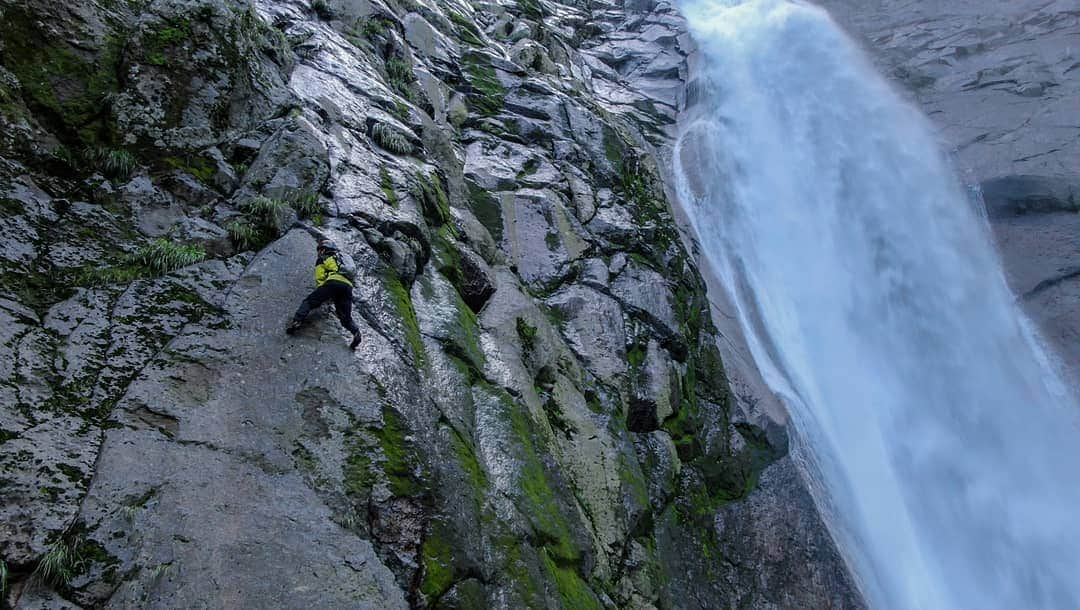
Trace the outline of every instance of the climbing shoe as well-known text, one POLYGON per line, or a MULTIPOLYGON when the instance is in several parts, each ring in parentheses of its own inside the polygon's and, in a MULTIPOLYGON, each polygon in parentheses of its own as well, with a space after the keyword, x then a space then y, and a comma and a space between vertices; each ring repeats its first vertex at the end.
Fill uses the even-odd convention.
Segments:
POLYGON ((294 334, 302 326, 302 322, 298 320, 292 320, 286 327, 285 332, 290 335, 294 334))
POLYGON ((350 349, 355 350, 360 343, 362 338, 361 333, 358 331, 353 334, 352 339, 350 343, 350 349))

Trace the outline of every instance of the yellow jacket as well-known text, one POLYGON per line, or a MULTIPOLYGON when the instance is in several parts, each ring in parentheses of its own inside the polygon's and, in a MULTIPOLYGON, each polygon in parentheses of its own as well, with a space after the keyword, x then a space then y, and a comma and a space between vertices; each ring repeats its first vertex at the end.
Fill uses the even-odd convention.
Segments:
POLYGON ((339 268, 338 264, 333 255, 325 257, 321 262, 318 262, 315 268, 315 282, 317 287, 321 287, 328 281, 337 281, 352 286, 354 285, 343 275, 338 272, 339 268))

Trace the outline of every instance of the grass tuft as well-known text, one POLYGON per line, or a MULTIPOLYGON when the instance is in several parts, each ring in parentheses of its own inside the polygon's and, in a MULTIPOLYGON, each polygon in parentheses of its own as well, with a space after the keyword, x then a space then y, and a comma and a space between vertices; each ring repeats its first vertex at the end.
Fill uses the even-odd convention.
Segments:
POLYGON ((282 229, 289 206, 284 200, 260 196, 256 196, 239 205, 241 209, 259 222, 261 226, 278 231, 282 229))
POLYGON ((301 217, 313 217, 322 213, 323 209, 317 192, 306 192, 298 194, 291 198, 291 205, 301 217))
POLYGON ((84 157, 89 164, 97 168, 108 177, 114 179, 125 179, 131 176, 137 165, 137 161, 132 153, 122 149, 91 148, 84 151, 84 157))
POLYGON ((413 147, 406 137, 391 125, 381 122, 377 122, 372 126, 371 133, 372 138, 378 146, 392 153, 399 155, 411 154, 413 151, 413 147))
POLYGON ((178 269, 198 263, 205 259, 206 253, 200 246, 176 243, 165 239, 158 239, 138 250, 132 257, 132 262, 144 265, 157 274, 163 275, 178 269))
POLYGON ((150 571, 149 576, 150 580, 155 581, 166 575, 170 572, 171 568, 171 563, 166 563, 164 564, 160 564, 155 567, 150 571))
POLYGON ((72 578, 74 566, 78 563, 79 559, 75 545, 70 545, 61 539, 51 545, 46 553, 39 561, 31 576, 50 586, 64 585, 72 578))
POLYGON ((319 19, 326 21, 330 21, 334 19, 335 15, 332 9, 326 1, 327 0, 312 0, 311 5, 311 10, 315 12, 319 19))
POLYGON ((260 245, 261 241, 260 230, 251 223, 245 220, 232 220, 225 226, 233 243, 241 250, 248 250, 260 245))

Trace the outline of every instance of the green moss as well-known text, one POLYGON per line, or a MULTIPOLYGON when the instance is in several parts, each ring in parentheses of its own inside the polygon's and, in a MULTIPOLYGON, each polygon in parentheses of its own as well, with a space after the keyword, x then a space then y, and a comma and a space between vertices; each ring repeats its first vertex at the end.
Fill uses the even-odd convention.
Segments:
POLYGON ((392 179, 388 171, 384 168, 380 168, 380 187, 384 195, 385 202, 392 208, 397 208, 399 205, 399 199, 394 187, 392 179))
POLYGON ((447 12, 450 20, 456 26, 459 39, 469 45, 477 47, 483 47, 484 43, 481 37, 481 33, 475 24, 468 18, 455 11, 451 10, 447 12))
POLYGON ((535 342, 538 332, 537 327, 531 325, 524 318, 518 317, 515 323, 516 327, 516 331, 524 349, 527 352, 531 352, 535 346, 535 342))
POLYGON ((387 269, 383 275, 383 284, 387 294, 402 321, 406 343, 411 347, 418 366, 424 366, 426 359, 425 351, 414 307, 409 293, 393 270, 387 269))
POLYGON ((524 541, 513 536, 503 534, 492 538, 491 543, 493 549, 503 561, 503 571, 498 575, 517 595, 520 599, 514 601, 521 602, 515 607, 532 608, 547 608, 541 583, 542 576, 536 566, 536 552, 524 541))
POLYGON ((192 28, 190 20, 174 18, 167 21, 151 32, 143 40, 146 63, 161 67, 168 65, 171 60, 177 59, 177 54, 184 52, 176 48, 181 46, 192 37, 192 28))
POLYGON ((537 534, 553 555, 563 561, 574 562, 580 560, 580 552, 573 541, 570 525, 548 478, 542 456, 549 452, 538 450, 530 417, 524 409, 516 404, 504 393, 501 397, 508 411, 512 430, 520 450, 519 489, 524 506, 519 507, 522 513, 528 516, 537 534))
POLYGON ((396 496, 414 496, 426 492, 422 476, 418 473, 420 461, 412 442, 406 438, 409 434, 407 424, 397 411, 389 407, 383 407, 383 427, 375 431, 384 459, 382 469, 388 480, 390 490, 396 496))
POLYGON ((211 186, 213 178, 216 173, 216 169, 212 163, 204 157, 200 156, 189 156, 181 157, 174 156, 166 157, 164 161, 170 168, 190 174, 203 184, 211 186))
POLYGON ((642 366, 646 358, 647 352, 646 347, 638 343, 634 343, 627 351, 627 363, 633 368, 638 368, 642 366))
POLYGON ((68 480, 75 483, 79 483, 83 480, 85 476, 83 472, 76 468, 67 464, 61 464, 63 463, 57 465, 57 469, 62 473, 63 473, 68 480))
POLYGON ((413 188, 413 195, 420 202, 425 219, 433 226, 438 227, 449 222, 451 218, 449 201, 443 188, 442 183, 437 174, 426 175, 418 171, 413 188))
POLYGON ((540 553, 541 561, 545 571, 556 587, 562 608, 577 610, 601 610, 603 607, 598 598, 580 576, 575 569, 561 565, 557 562, 557 557, 552 555, 545 549, 540 553))
POLYGON ((544 16, 543 8, 538 0, 518 0, 518 5, 523 16, 527 18, 533 19, 538 21, 542 21, 544 16))
POLYGON ((484 117, 491 117, 499 114, 503 107, 506 92, 488 58, 480 54, 470 53, 462 56, 462 62, 472 90, 469 100, 477 114, 484 117))
POLYGON ((39 268, 32 273, 19 270, 0 273, 0 293, 8 296, 21 304, 30 308, 40 315, 44 315, 52 305, 67 299, 75 292, 65 273, 45 263, 39 263, 39 268))
POLYGON ((66 132, 65 136, 78 136, 86 146, 97 142, 108 132, 107 98, 119 88, 117 75, 123 39, 109 37, 97 53, 88 53, 62 40, 53 40, 51 32, 43 31, 40 18, 27 9, 16 4, 4 8, 4 64, 20 81, 24 98, 32 108, 47 114, 49 122, 66 132))
POLYGON ((561 432, 566 439, 572 440, 578 430, 566 417, 561 406, 555 398, 550 393, 546 392, 541 388, 536 388, 537 393, 541 396, 543 409, 547 420, 552 429, 561 432))
POLYGON ((647 484, 635 459, 631 458, 624 453, 620 453, 618 460, 618 475, 624 489, 628 490, 637 504, 642 507, 650 507, 650 502, 647 484))
POLYGON ((344 491, 348 496, 366 498, 369 494, 376 480, 370 453, 371 447, 360 438, 352 440, 342 471, 344 491))
POLYGON ((504 231, 502 213, 502 206, 498 199, 487 190, 469 181, 468 185, 470 209, 485 228, 489 231, 497 243, 502 240, 504 231))
POLYGON ((450 428, 453 450, 459 464, 468 476, 471 486, 481 497, 488 484, 487 474, 479 461, 471 444, 459 433, 455 429, 450 428))
POLYGON ((453 585, 455 578, 453 551, 453 544, 447 535, 442 531, 444 526, 437 521, 432 524, 421 547, 421 562, 423 569, 423 574, 420 585, 420 591, 431 600, 436 600, 440 597, 453 585))

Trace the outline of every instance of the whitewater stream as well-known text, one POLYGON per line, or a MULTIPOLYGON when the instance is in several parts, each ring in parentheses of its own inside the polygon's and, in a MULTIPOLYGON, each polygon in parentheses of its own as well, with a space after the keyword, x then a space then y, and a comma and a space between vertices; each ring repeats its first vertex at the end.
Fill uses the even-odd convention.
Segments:
POLYGON ((788 406, 817 500, 869 604, 876 609, 1080 609, 1080 408, 1010 292, 977 202, 962 185, 926 119, 894 92, 853 42, 816 6, 779 0, 683 0, 682 7, 701 50, 693 68, 690 106, 683 118, 674 164, 680 198, 712 269, 728 291, 755 360, 769 385, 788 406))

